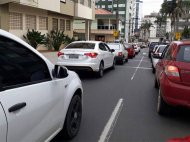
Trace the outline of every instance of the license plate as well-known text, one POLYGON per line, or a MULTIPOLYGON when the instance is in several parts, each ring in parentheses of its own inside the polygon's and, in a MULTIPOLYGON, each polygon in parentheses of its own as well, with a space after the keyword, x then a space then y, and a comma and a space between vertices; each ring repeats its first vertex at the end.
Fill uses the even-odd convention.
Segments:
POLYGON ((78 55, 74 54, 73 55, 69 55, 69 58, 74 59, 78 59, 78 55))

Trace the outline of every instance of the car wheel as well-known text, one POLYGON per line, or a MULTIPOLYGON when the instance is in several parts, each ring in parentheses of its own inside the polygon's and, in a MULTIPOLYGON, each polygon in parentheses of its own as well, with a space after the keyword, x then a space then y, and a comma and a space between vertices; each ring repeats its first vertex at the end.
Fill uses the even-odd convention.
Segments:
POLYGON ((104 67, 103 62, 101 62, 99 68, 99 70, 96 74, 98 78, 102 78, 104 73, 104 67))
POLYGON ((136 55, 137 54, 134 54, 134 58, 136 55))
POLYGON ((152 73, 155 73, 155 68, 153 66, 152 71, 152 73))
POLYGON ((157 111, 160 115, 167 114, 169 111, 169 107, 170 107, 164 100, 161 93, 161 89, 159 88, 158 100, 157 107, 157 111))
POLYGON ((121 65, 124 65, 125 61, 124 56, 121 61, 121 65))
POLYGON ((67 113, 67 117, 66 115, 64 126, 62 132, 65 139, 71 139, 75 137, 78 133, 79 130, 82 117, 82 103, 81 98, 77 95, 75 95, 72 99, 69 106, 67 113))
POLYGON ((128 57, 124 60, 127 62, 128 62, 128 57))
POLYGON ((156 77, 155 78, 154 83, 154 87, 157 88, 158 88, 158 83, 156 77))
POLYGON ((150 51, 148 57, 151 58, 151 56, 150 51))
POLYGON ((116 59, 114 58, 112 67, 110 68, 114 70, 116 65, 116 59))

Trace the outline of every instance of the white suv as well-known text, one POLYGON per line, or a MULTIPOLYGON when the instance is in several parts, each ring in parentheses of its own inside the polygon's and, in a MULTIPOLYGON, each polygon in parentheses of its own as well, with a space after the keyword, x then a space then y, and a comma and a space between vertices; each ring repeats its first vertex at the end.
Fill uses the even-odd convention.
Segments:
POLYGON ((61 131, 65 137, 72 138, 76 136, 79 130, 82 113, 82 107, 83 91, 80 79, 76 73, 69 71, 61 65, 54 65, 36 50, 26 43, 17 37, 0 29, 0 142, 20 142, 49 141, 61 131))
POLYGON ((111 50, 104 42, 98 41, 76 41, 78 42, 73 42, 67 46, 58 53, 58 63, 59 63, 67 67, 68 69, 73 70, 79 70, 94 71, 97 75, 98 77, 102 77, 105 69, 110 68, 110 67, 114 69, 115 67, 115 55, 112 53, 116 50, 111 50))

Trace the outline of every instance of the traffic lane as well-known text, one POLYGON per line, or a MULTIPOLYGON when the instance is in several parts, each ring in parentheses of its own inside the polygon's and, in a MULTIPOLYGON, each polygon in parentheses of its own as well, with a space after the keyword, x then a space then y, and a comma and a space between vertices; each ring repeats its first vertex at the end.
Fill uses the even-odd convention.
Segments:
MULTIPOLYGON (((83 86, 84 92, 83 109, 83 113, 81 125, 80 130, 77 136, 71 141, 82 142, 89 142, 89 141, 93 142, 98 141, 106 124, 110 117, 114 109, 116 104, 123 94, 128 93, 128 84, 131 77, 134 71, 134 69, 123 68, 119 68, 117 65, 115 70, 113 70, 109 69, 105 71, 103 78, 96 78, 93 73, 87 72, 79 72, 79 77, 81 78, 83 86)), ((61 136, 59 135, 53 140, 51 141, 61 141, 61 136)), ((123 64, 127 66, 127 63, 123 64)))
POLYGON ((131 89, 135 85, 135 89, 128 91, 131 92, 122 96, 124 100, 124 106, 118 119, 117 124, 111 136, 110 141, 164 141, 172 138, 179 137, 184 137, 189 135, 190 129, 189 127, 190 123, 190 115, 189 110, 185 110, 182 112, 176 109, 170 114, 166 116, 162 116, 158 115, 157 110, 158 89, 154 88, 153 84, 154 82, 154 75, 151 70, 138 69, 136 75, 129 85, 131 89))

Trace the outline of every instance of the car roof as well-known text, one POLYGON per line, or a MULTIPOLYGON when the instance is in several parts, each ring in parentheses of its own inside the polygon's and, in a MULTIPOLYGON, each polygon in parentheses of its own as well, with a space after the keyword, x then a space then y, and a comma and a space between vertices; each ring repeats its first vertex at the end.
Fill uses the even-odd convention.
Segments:
POLYGON ((190 40, 183 40, 179 41, 173 41, 171 44, 173 43, 179 45, 186 45, 190 44, 190 40))
POLYGON ((109 44, 113 44, 118 45, 119 44, 120 45, 122 43, 106 43, 109 44))
POLYGON ((75 41, 71 43, 95 43, 96 44, 103 43, 103 41, 75 41))

